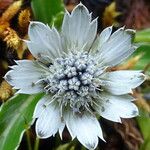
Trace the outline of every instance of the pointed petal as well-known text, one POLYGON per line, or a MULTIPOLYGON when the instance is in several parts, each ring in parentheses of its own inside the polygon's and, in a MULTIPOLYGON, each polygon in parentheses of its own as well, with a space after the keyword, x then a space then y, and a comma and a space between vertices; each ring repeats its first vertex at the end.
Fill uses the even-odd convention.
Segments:
POLYGON ((111 35, 112 31, 112 26, 105 28, 100 34, 97 38, 96 41, 97 39, 97 50, 100 50, 101 46, 106 42, 108 41, 111 35))
POLYGON ((62 138, 62 134, 65 127, 65 123, 62 122, 60 127, 59 128, 59 133, 61 140, 62 138))
POLYGON ((93 44, 90 52, 92 53, 96 53, 99 49, 100 51, 100 49, 104 43, 108 40, 111 35, 112 31, 112 26, 111 26, 109 27, 108 27, 102 31, 100 35, 98 36, 97 37, 94 42, 93 44))
POLYGON ((102 38, 98 38, 101 40, 99 42, 103 44, 99 46, 98 54, 97 52, 96 56, 97 54, 97 59, 103 64, 101 65, 108 66, 114 66, 120 63, 127 58, 134 52, 135 48, 134 46, 133 48, 132 41, 134 34, 135 36, 135 31, 133 30, 125 30, 124 28, 120 28, 110 36, 110 31, 112 31, 108 29, 109 31, 103 31, 103 32, 108 34, 107 36, 102 33, 102 38), (102 39, 103 37, 103 41, 102 39))
POLYGON ((99 44, 100 46, 106 42, 107 42, 107 39, 108 41, 110 37, 112 32, 112 26, 111 26, 109 27, 108 27, 102 31, 99 37, 99 41, 100 43, 99 44))
POLYGON ((134 117, 138 115, 138 110, 135 104, 132 103, 133 99, 132 97, 128 95, 124 95, 118 96, 112 95, 108 93, 102 93, 104 94, 100 94, 101 100, 100 100, 96 103, 99 103, 99 107, 98 105, 95 106, 95 110, 103 117, 109 120, 116 122, 121 122, 121 118, 130 118, 134 117))
POLYGON ((49 97, 45 97, 41 100, 40 100, 36 107, 37 107, 35 110, 34 116, 38 117, 36 124, 36 132, 39 138, 47 138, 51 136, 56 134, 59 129, 62 125, 60 114, 59 106, 57 104, 51 103, 47 104, 47 102, 47 101, 51 101, 47 99, 47 98, 49 97), (43 106, 44 101, 46 102, 46 105, 45 103, 43 106), (41 109, 41 114, 39 114, 39 113, 41 109), (39 107, 39 110, 36 110, 38 109, 39 107), (43 100, 45 99, 47 100, 43 100), (40 102, 41 101, 43 102, 40 102))
POLYGON ((48 25, 42 24, 44 23, 32 21, 29 26, 29 30, 28 34, 31 41, 25 41, 29 49, 34 56, 34 57, 39 58, 40 54, 41 55, 49 56, 52 59, 56 58, 61 56, 62 49, 60 36, 56 29, 54 28, 50 29, 48 25))
POLYGON ((62 34, 63 42, 61 43, 65 44, 63 46, 65 50, 69 50, 77 47, 79 49, 89 50, 96 36, 97 30, 97 19, 91 21, 91 15, 87 9, 84 5, 80 3, 80 4, 77 5, 72 12, 71 15, 67 12, 66 13, 64 17, 62 28, 62 34))
POLYGON ((16 61, 17 65, 13 65, 15 66, 11 67, 13 69, 9 71, 8 71, 4 78, 7 79, 5 80, 15 88, 13 89, 21 89, 17 92, 19 93, 23 93, 28 94, 38 93, 43 91, 42 85, 40 84, 35 84, 38 80, 45 77, 46 71, 46 70, 42 68, 38 65, 36 61, 24 60, 19 60, 21 61, 16 61))
POLYGON ((71 110, 66 110, 65 114, 64 112, 64 117, 65 123, 70 134, 72 138, 72 141, 77 135, 72 128, 75 128, 73 123, 74 123, 72 111, 71 113, 71 110), (72 125, 71 123, 72 121, 72 125))
POLYGON ((95 116, 90 115, 92 114, 84 113, 82 116, 78 114, 79 115, 75 114, 74 115, 71 111, 66 117, 65 119, 67 127, 70 133, 73 138, 76 136, 77 138, 86 148, 91 149, 95 149, 97 147, 98 143, 98 137, 99 137, 103 140, 104 140, 103 137, 101 128, 99 123, 95 116))
POLYGON ((106 90, 115 95, 120 95, 128 93, 132 93, 132 89, 136 88, 137 87, 145 81, 145 75, 139 71, 116 71, 112 72, 109 72, 103 75, 102 80, 102 85, 106 90))

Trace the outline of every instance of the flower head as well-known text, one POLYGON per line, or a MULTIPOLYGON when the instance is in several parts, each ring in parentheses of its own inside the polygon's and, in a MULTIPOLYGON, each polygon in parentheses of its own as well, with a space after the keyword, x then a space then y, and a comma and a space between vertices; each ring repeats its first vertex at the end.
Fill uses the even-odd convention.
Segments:
POLYGON ((117 71, 111 72, 109 68, 114 66, 120 63, 134 52, 135 48, 132 44, 132 38, 135 32, 132 30, 121 28, 112 33, 112 27, 109 27, 103 30, 101 34, 97 36, 97 19, 92 21, 91 15, 85 6, 80 3, 70 14, 66 11, 64 18, 61 33, 58 33, 54 27, 50 28, 50 27, 39 22, 31 22, 29 28, 29 35, 30 41, 26 41, 28 48, 36 59, 37 60, 22 60, 16 61, 16 65, 12 66, 10 71, 5 75, 5 79, 16 89, 18 89, 18 93, 23 93, 30 94, 44 92, 45 96, 37 103, 34 113, 34 118, 37 118, 36 125, 36 133, 41 138, 47 138, 59 132, 61 137, 65 124, 68 129, 73 140, 76 137, 87 149, 95 149, 98 143, 98 137, 104 141, 101 128, 95 114, 97 114, 109 120, 117 122, 121 122, 121 118, 130 118, 138 115, 138 108, 132 103, 133 99, 129 94, 135 88, 145 81, 145 76, 139 71, 117 71))

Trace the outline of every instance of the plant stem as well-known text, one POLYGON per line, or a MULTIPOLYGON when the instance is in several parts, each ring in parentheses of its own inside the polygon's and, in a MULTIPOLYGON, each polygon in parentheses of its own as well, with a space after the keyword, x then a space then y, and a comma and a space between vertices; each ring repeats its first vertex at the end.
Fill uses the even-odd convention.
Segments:
POLYGON ((32 150, 31 142, 30 137, 30 133, 28 129, 26 132, 27 140, 28 150, 32 150))
POLYGON ((38 150, 39 148, 39 144, 40 140, 37 136, 36 138, 34 148, 34 150, 38 150))

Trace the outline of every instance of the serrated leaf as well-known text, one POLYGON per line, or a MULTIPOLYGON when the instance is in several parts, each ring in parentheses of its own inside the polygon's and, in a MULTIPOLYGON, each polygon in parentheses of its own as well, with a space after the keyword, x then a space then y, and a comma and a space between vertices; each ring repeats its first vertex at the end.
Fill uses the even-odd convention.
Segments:
POLYGON ((23 135, 24 131, 31 126, 32 122, 32 117, 34 109, 36 104, 43 95, 44 94, 33 95, 31 96, 23 94, 21 95, 17 95, 13 97, 1 106, 0 115, 0 150, 13 150, 17 149, 19 145, 23 135))
POLYGON ((59 13, 64 11, 63 2, 62 0, 32 0, 31 3, 31 5, 35 19, 42 22, 50 24, 52 23, 52 19, 56 17, 59 13))

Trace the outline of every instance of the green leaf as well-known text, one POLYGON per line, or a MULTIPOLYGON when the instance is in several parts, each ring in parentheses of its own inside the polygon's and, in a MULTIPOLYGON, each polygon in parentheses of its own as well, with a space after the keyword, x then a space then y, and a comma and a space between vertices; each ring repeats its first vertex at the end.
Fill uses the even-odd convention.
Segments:
MULTIPOLYGON (((141 46, 135 51, 134 56, 137 55, 142 55, 142 56, 135 66, 135 69, 139 70, 143 70, 149 63, 150 65, 150 58, 149 60, 150 52, 150 45, 143 45, 141 46)), ((150 68, 146 71, 148 71, 149 74, 150 72, 150 68)))
POLYGON ((141 111, 140 114, 139 118, 138 116, 137 119, 138 123, 144 139, 144 142, 141 146, 140 150, 149 150, 150 148, 150 118, 148 113, 143 111, 141 111))
POLYGON ((1 106, 0 115, 0 150, 13 150, 17 149, 21 141, 24 131, 31 126, 33 120, 32 119, 33 112, 36 104, 43 95, 44 94, 33 95, 31 96, 23 94, 21 95, 17 95, 13 97, 1 106))
POLYGON ((53 17, 50 25, 54 25, 57 29, 61 29, 59 28, 61 27, 64 15, 64 12, 62 12, 58 13, 55 17, 53 17))
POLYGON ((35 19, 42 22, 50 24, 52 24, 52 23, 53 18, 57 18, 55 17, 57 16, 61 13, 59 12, 63 12, 64 10, 63 1, 61 0, 32 0, 31 3, 31 5, 35 19))
POLYGON ((146 29, 140 31, 137 31, 135 38, 135 40, 133 41, 138 42, 150 42, 150 28, 146 29))

